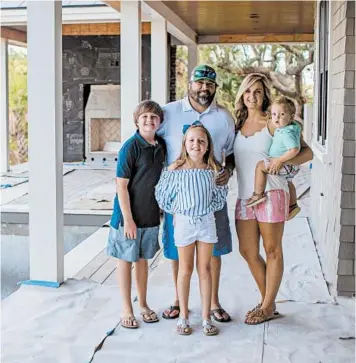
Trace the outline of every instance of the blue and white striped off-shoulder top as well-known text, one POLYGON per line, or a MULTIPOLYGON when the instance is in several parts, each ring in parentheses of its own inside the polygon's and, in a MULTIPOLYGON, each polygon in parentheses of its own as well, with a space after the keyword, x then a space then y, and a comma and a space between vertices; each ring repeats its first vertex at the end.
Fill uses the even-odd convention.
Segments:
POLYGON ((174 170, 170 171, 165 169, 162 173, 159 181, 155 188, 155 196, 159 206, 164 211, 171 214, 179 214, 186 215, 191 217, 196 216, 203 216, 222 209, 225 204, 228 191, 228 186, 217 186, 215 182, 215 175, 214 171, 205 169, 190 169, 174 170))

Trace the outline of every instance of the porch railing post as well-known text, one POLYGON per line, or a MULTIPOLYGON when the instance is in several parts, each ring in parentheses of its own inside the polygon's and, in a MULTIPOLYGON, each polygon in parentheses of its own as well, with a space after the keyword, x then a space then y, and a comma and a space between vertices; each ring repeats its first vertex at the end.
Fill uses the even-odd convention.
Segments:
POLYGON ((167 21, 158 15, 151 21, 151 98, 161 105, 167 104, 168 94, 168 62, 167 55, 168 51, 167 36, 167 21))
POLYGON ((62 282, 64 277, 63 219, 63 131, 62 106, 62 1, 27 1, 28 82, 29 156, 29 229, 30 251, 30 280, 41 280, 55 282, 62 282))
POLYGON ((141 2, 136 0, 127 1, 121 1, 121 21, 120 50, 121 63, 120 68, 121 90, 121 142, 125 141, 132 136, 136 129, 133 120, 133 112, 138 103, 141 101, 141 74, 142 70, 141 47, 141 2))
POLYGON ((192 70, 193 72, 194 67, 198 65, 198 60, 199 62, 198 55, 198 46, 196 45, 188 45, 188 81, 190 78, 192 70))
POLYGON ((8 97, 9 99, 8 84, 8 40, 1 38, 1 58, 0 63, 1 71, 0 80, 1 84, 0 89, 1 105, 0 128, 1 156, 0 165, 1 168, 0 173, 6 173, 9 169, 9 109, 8 104, 9 106, 8 97))

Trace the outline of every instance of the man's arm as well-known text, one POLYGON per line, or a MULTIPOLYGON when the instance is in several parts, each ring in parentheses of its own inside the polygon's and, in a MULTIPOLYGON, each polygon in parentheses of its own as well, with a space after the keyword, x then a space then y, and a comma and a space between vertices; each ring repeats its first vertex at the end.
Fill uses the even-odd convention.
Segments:
POLYGON ((225 167, 230 173, 231 175, 235 167, 235 160, 233 152, 232 154, 228 155, 226 158, 226 167, 225 167))
POLYGON ((235 163, 233 149, 235 137, 235 124, 233 119, 231 115, 228 110, 224 109, 227 115, 228 129, 228 135, 224 149, 227 154, 225 161, 225 166, 223 171, 217 178, 215 183, 219 186, 225 185, 228 183, 229 179, 232 175, 233 171, 235 167, 235 163))

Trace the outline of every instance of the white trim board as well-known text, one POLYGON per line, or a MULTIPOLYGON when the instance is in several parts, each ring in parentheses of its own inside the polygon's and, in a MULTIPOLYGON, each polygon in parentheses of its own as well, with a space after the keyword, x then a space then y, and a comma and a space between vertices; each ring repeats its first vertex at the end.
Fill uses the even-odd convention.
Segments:
MULTIPOLYGON (((62 8, 62 24, 91 23, 99 23, 104 22, 108 23, 113 22, 120 22, 121 14, 114 9, 108 6, 97 6, 93 7, 66 7, 62 8)), ((2 26, 10 26, 27 25, 27 9, 2 9, 0 15, 0 21, 2 26)), ((151 20, 151 16, 146 13, 142 13, 142 21, 146 22, 151 20)))
POLYGON ((64 256, 64 279, 72 278, 89 263, 99 254, 102 252, 106 245, 107 241, 107 237, 110 229, 106 227, 102 227, 97 231, 69 252, 64 256))

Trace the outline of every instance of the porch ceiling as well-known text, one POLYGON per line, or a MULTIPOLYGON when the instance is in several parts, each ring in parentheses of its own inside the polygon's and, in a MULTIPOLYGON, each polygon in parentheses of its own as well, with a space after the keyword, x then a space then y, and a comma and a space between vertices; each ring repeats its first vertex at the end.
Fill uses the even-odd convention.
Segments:
POLYGON ((314 32, 314 1, 196 1, 162 1, 168 7, 188 25, 193 30, 200 36, 211 35, 263 35, 267 33, 279 35, 312 35, 314 32))

